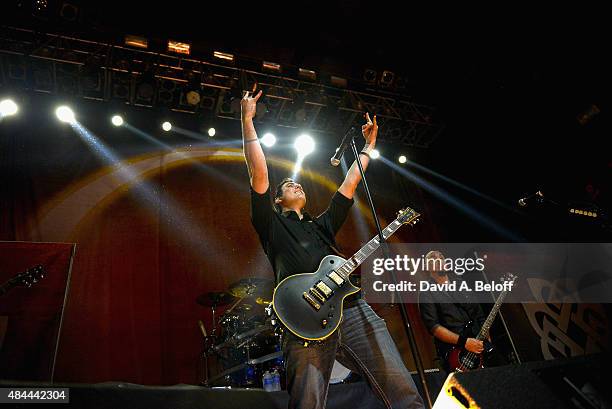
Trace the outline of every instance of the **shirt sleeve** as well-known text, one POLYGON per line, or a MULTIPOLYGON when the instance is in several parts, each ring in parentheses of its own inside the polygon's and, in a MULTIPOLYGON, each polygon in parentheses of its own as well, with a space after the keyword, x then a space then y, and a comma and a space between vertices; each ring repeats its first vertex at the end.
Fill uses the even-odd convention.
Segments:
POLYGON ((333 238, 335 236, 347 218, 350 207, 354 204, 354 199, 349 199, 337 191, 332 198, 329 206, 322 214, 317 217, 317 220, 323 224, 331 233, 333 238))
POLYGON ((259 194, 251 188, 251 221, 263 244, 268 241, 273 217, 274 217, 274 212, 270 195, 270 190, 269 186, 265 193, 259 194))
POLYGON ((429 333, 433 335, 433 331, 440 325, 437 309, 435 304, 429 300, 427 296, 420 295, 423 297, 419 299, 419 309, 422 320, 429 333))

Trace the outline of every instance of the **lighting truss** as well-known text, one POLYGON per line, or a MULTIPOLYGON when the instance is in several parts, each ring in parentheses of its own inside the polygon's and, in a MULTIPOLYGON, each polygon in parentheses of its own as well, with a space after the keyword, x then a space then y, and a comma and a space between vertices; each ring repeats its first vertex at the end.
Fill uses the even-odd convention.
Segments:
POLYGON ((0 30, 0 88, 20 89, 43 93, 73 96, 102 101, 121 101, 129 105, 149 107, 165 107, 175 111, 190 113, 210 112, 221 118, 239 120, 239 104, 231 102, 243 93, 241 88, 256 83, 265 92, 261 100, 266 106, 265 114, 256 116, 256 121, 274 126, 307 129, 312 133, 336 134, 354 125, 362 126, 364 112, 376 113, 381 125, 379 140, 426 148, 434 141, 443 127, 436 122, 434 108, 414 102, 410 97, 382 90, 364 92, 351 88, 351 84, 341 88, 301 79, 298 72, 273 73, 241 68, 235 59, 230 63, 211 56, 209 61, 71 37, 3 26, 0 30), (194 80, 200 83, 200 101, 196 106, 188 102, 187 94, 193 87, 194 80))

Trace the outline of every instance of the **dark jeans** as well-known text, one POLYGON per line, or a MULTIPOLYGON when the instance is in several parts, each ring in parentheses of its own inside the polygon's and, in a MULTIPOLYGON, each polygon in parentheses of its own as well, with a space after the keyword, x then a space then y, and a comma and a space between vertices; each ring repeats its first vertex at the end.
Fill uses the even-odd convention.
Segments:
POLYGON ((287 388, 290 395, 289 409, 324 409, 327 397, 330 377, 335 358, 350 370, 362 374, 372 389, 387 408, 422 408, 424 405, 410 374, 404 364, 397 348, 387 329, 385 321, 378 316, 364 300, 358 300, 354 306, 344 310, 342 323, 337 331, 323 342, 309 344, 306 348, 303 341, 286 331, 283 346, 287 377, 287 388))

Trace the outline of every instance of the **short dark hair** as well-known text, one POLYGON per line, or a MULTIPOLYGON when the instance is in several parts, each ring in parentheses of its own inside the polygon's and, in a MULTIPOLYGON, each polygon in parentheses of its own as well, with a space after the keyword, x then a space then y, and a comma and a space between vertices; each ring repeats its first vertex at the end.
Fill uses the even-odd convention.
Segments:
MULTIPOLYGON (((284 178, 276 187, 274 198, 275 201, 278 198, 282 197, 283 193, 282 189, 283 185, 290 182, 294 182, 294 180, 290 178, 284 178)), ((276 211, 280 214, 282 211, 282 207, 278 204, 274 203, 274 207, 276 211)))
POLYGON ((282 189, 283 185, 290 182, 294 182, 294 180, 290 178, 284 178, 276 187, 274 198, 275 199, 282 197, 283 193, 282 189))

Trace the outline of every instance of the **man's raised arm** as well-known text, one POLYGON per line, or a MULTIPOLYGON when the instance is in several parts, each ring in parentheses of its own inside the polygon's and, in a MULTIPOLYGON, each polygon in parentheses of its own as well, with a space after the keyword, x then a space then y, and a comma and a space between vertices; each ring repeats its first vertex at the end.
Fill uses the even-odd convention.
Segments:
MULTIPOLYGON (((378 127, 375 114, 373 118, 373 122, 370 118, 368 113, 366 113, 366 123, 362 127, 362 133, 366 141, 366 143, 359 156, 362 166, 365 172, 370 159, 369 155, 375 147, 378 129, 378 127)), ((361 175, 357 163, 354 161, 346 176, 344 181, 338 190, 341 194, 349 199, 352 199, 357 186, 361 180, 361 175)))
POLYGON ((242 126, 243 148, 248 170, 251 186, 255 192, 262 194, 267 191, 269 186, 268 171, 264 153, 257 136, 253 122, 253 119, 256 113, 256 104, 262 94, 261 90, 254 97, 249 95, 247 91, 241 101, 241 120, 242 126))

